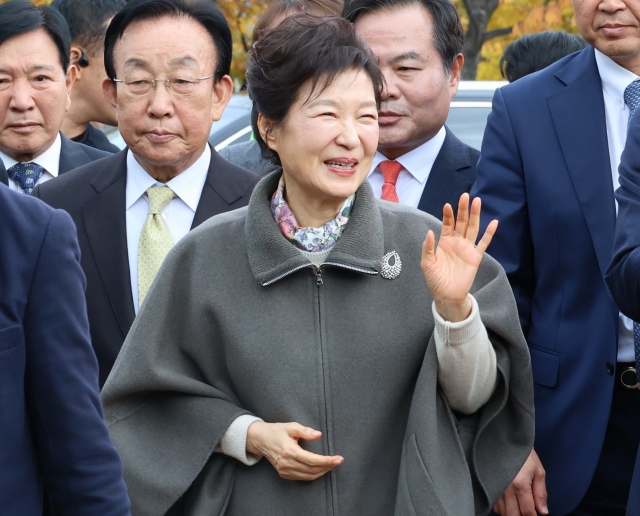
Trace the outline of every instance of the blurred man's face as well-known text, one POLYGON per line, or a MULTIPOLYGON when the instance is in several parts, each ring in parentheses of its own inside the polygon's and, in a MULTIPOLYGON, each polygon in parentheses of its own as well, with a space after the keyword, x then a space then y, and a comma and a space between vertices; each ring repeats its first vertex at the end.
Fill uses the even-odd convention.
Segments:
POLYGON ((446 73, 440 54, 434 46, 432 16, 422 5, 411 5, 360 15, 355 22, 356 33, 368 44, 378 60, 386 82, 379 119, 380 135, 378 150, 390 159, 394 159, 414 149, 434 137, 443 126, 449 113, 450 102, 457 91, 463 60, 461 55, 455 60, 450 74, 446 73))
POLYGON ((117 124, 114 110, 105 97, 102 85, 106 77, 106 73, 104 65, 104 47, 89 49, 76 45, 72 45, 71 49, 72 61, 76 67, 78 76, 72 93, 73 109, 81 109, 87 123, 91 121, 113 126, 117 124), (85 67, 81 67, 78 62, 82 55, 83 50, 88 59, 89 65, 85 67))
POLYGON ((636 0, 573 0, 576 23, 583 38, 589 43, 622 66, 640 75, 640 2, 636 0))
POLYGON ((59 131, 64 116, 70 105, 70 93, 76 71, 72 69, 67 73, 62 68, 57 47, 52 39, 44 30, 39 29, 34 31, 10 38, 0 45, 0 150, 17 161, 29 161, 46 151, 53 143, 59 131))
MULTIPOLYGON (((126 143, 138 161, 147 171, 165 169, 172 176, 183 171, 196 161, 205 149, 212 122, 219 119, 231 96, 233 85, 230 77, 226 76, 216 82, 211 78, 197 82, 191 94, 183 96, 165 86, 165 81, 159 80, 154 88, 141 96, 124 84, 105 80, 103 86, 105 94, 115 109, 119 129, 126 143)), ((114 62, 117 79, 148 77, 162 78, 179 77, 195 78, 209 76, 215 72, 217 65, 217 51, 211 36, 202 25, 191 19, 166 17, 157 19, 135 22, 127 27, 114 49, 114 62)))

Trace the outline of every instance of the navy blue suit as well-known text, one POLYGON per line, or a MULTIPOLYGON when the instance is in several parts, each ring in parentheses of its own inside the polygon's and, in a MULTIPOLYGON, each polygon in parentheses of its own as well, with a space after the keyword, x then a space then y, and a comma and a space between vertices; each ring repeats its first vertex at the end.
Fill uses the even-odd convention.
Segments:
MULTIPOLYGON (((615 234, 613 256, 606 277, 612 293, 622 312, 636 321, 640 321, 640 110, 637 110, 631 121, 625 147, 619 169, 619 178, 620 186, 615 195, 618 202, 618 217, 615 234)), ((640 515, 640 453, 637 458, 627 514, 634 516, 640 515)))
POLYGON ((530 348, 535 389, 536 429, 535 448, 547 473, 550 513, 564 515, 575 509, 589 487, 603 446, 612 400, 617 349, 618 310, 605 284, 604 275, 611 257, 616 214, 606 129, 603 93, 593 47, 588 47, 583 51, 571 55, 540 72, 519 80, 496 91, 484 138, 472 197, 482 197, 482 231, 492 219, 499 219, 499 227, 488 252, 502 264, 511 283, 518 306, 522 327, 530 348))
POLYGON ((99 395, 97 362, 91 347, 84 290, 85 281, 81 266, 75 227, 69 215, 52 209, 37 199, 11 191, 0 184, 0 502, 1 516, 41 516, 43 512, 43 488, 47 490, 57 516, 119 516, 129 514, 129 504, 123 479, 121 463, 103 422, 99 395))

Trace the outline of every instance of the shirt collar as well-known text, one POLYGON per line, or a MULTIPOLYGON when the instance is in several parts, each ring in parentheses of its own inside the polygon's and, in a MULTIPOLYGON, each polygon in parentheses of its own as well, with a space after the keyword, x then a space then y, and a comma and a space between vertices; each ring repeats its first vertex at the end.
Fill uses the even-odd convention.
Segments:
MULTIPOLYGON (((395 161, 399 162, 418 182, 423 183, 427 180, 434 162, 440 151, 446 137, 446 128, 443 126, 437 134, 433 138, 416 148, 397 158, 395 161)), ((388 158, 378 151, 374 157, 371 170, 369 176, 374 172, 380 163, 388 158)))
POLYGON ((595 57, 603 89, 615 102, 622 110, 626 110, 624 99, 624 93, 626 88, 633 82, 638 79, 638 76, 621 66, 598 50, 596 48, 595 53, 595 57))
MULTIPOLYGON (((59 132, 56 138, 51 146, 39 156, 28 162, 31 163, 35 163, 41 166, 53 177, 57 177, 59 173, 59 165, 61 149, 61 137, 59 132)), ((0 158, 7 170, 19 162, 0 151, 0 158)))
MULTIPOLYGON (((207 143, 203 153, 193 165, 166 183, 166 184, 195 214, 208 173, 211 159, 211 149, 207 143)), ((127 211, 152 185, 165 186, 158 182, 144 170, 135 158, 132 152, 127 150, 127 171, 126 204, 127 211)))

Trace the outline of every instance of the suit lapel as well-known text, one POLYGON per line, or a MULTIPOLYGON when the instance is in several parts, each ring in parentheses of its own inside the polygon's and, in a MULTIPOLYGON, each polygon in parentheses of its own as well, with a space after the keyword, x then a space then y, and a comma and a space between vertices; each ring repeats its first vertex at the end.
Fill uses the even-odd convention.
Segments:
POLYGON ((442 209, 446 203, 451 203, 455 211, 457 207, 458 197, 464 192, 470 189, 472 182, 457 171, 473 166, 468 148, 447 129, 446 137, 430 172, 421 198, 418 206, 419 210, 424 211, 442 220, 442 209))
POLYGON ((81 145, 76 144, 61 134, 61 147, 59 163, 59 174, 62 174, 86 164, 92 161, 90 157, 84 152, 81 145))
POLYGON ((601 82, 593 49, 589 47, 565 67, 556 73, 556 77, 567 85, 564 91, 548 98, 548 104, 557 135, 574 188, 593 242, 600 270, 603 276, 611 258, 616 217, 611 168, 606 128, 605 111, 601 82))
POLYGON ((125 337, 135 317, 131 287, 126 228, 126 151, 122 151, 111 158, 106 159, 100 174, 91 184, 98 194, 82 206, 82 211, 90 247, 111 304, 125 337))
POLYGON ((237 183, 234 179, 232 170, 228 162, 221 157, 212 147, 211 149, 211 159, 207 177, 198 205, 191 228, 193 229, 201 224, 208 219, 215 215, 232 210, 231 205, 243 196, 245 192, 242 186, 237 183))

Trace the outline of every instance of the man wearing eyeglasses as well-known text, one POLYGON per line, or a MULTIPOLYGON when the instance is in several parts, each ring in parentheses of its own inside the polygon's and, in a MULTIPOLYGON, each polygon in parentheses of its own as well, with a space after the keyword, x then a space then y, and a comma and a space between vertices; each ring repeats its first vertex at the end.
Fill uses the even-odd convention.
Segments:
POLYGON ((212 3, 188 3, 183 0, 133 0, 113 18, 105 36, 105 66, 108 77, 103 84, 104 94, 115 110, 119 128, 128 148, 122 152, 37 188, 34 194, 53 206, 67 210, 76 222, 82 254, 82 265, 87 277, 87 300, 92 339, 100 367, 100 385, 104 384, 130 327, 168 250, 192 229, 214 215, 245 206, 259 177, 223 160, 207 142, 212 122, 219 120, 232 94, 232 81, 229 76, 232 43, 230 30, 223 16, 212 3))

